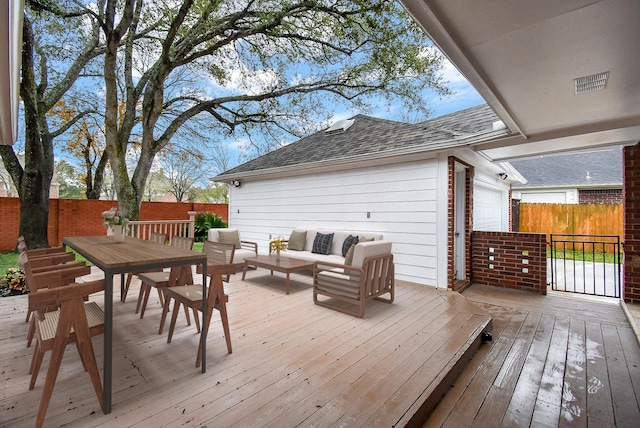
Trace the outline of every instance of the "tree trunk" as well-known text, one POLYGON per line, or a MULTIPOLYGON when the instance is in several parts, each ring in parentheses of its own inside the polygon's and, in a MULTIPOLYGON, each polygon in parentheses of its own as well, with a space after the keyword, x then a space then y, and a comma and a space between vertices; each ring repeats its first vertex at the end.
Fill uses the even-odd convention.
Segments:
POLYGON ((20 93, 24 106, 25 136, 25 151, 24 168, 16 162, 9 172, 12 176, 20 197, 20 219, 19 234, 24 237, 29 248, 48 247, 48 233, 49 191, 54 169, 53 144, 46 121, 45 112, 40 112, 41 106, 38 86, 35 79, 33 56, 33 35, 29 21, 25 18, 23 29, 22 76, 20 88, 20 93))

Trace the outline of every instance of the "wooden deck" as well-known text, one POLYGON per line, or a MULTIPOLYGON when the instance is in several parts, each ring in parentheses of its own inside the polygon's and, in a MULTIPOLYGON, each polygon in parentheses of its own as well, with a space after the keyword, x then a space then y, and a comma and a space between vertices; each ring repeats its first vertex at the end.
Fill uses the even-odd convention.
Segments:
POLYGON ((424 427, 588 427, 640 427, 640 349, 635 335, 616 299, 599 299, 554 293, 544 296, 524 292, 474 285, 462 294, 493 316, 493 343, 480 349, 430 416, 424 427))
MULTIPOLYGON (((407 284, 397 284, 395 304, 368 302, 365 318, 360 319, 314 305, 312 300, 310 277, 306 274, 291 274, 291 295, 285 295, 283 275, 249 271, 245 282, 238 273, 226 287, 233 353, 227 354, 219 318, 214 317, 208 341, 207 371, 204 375, 194 367, 198 337, 194 326, 188 327, 182 314, 171 344, 166 344, 166 334, 157 335, 161 311, 155 294, 142 320, 134 313, 138 288, 137 280, 132 283, 127 303, 114 302, 113 412, 105 416, 102 412, 73 346, 68 346, 46 418, 46 426, 138 426, 145 427, 202 426, 259 426, 282 427, 305 426, 420 426, 480 345, 479 334, 491 323, 491 318, 458 294, 407 284)), ((26 347, 26 296, 0 299, 0 426, 33 426, 48 360, 46 356, 35 390, 28 392, 28 370, 32 349, 26 347)), ((102 360, 102 341, 100 336, 94 340, 99 366, 102 360)), ((102 294, 94 299, 101 304, 102 294)))

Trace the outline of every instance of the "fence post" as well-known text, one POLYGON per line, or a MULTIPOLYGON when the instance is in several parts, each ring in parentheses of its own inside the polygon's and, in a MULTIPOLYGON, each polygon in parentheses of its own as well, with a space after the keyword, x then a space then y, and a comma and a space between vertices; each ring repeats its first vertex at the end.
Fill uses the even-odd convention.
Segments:
POLYGON ((197 213, 196 211, 188 211, 189 217, 189 232, 188 237, 196 239, 195 238, 195 217, 197 213))

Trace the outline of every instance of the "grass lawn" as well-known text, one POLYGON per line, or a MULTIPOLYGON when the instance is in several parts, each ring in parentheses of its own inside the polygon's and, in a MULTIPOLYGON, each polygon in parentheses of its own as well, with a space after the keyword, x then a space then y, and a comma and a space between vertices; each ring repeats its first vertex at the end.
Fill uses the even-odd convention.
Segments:
MULTIPOLYGON (((585 252, 566 249, 567 250, 559 249, 556 250, 554 255, 556 259, 563 259, 590 262, 594 261, 598 263, 613 263, 622 264, 624 260, 624 253, 619 256, 611 253, 605 253, 598 251, 585 251, 585 252)), ((551 258, 551 250, 547 249, 547 258, 551 258)))

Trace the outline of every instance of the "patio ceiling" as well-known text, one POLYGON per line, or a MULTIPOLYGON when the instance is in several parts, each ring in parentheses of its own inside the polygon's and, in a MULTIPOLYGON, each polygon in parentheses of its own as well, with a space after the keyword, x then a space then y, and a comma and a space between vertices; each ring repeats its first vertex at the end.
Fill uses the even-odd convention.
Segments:
POLYGON ((504 161, 545 153, 570 151, 616 144, 631 144, 640 141, 640 52, 637 45, 640 38, 640 2, 636 0, 609 0, 605 1, 583 0, 399 0, 445 54, 498 114, 512 133, 509 137, 480 143, 472 147, 492 161, 504 161), (574 79, 595 75, 608 72, 608 80, 603 90, 576 95, 574 79))

